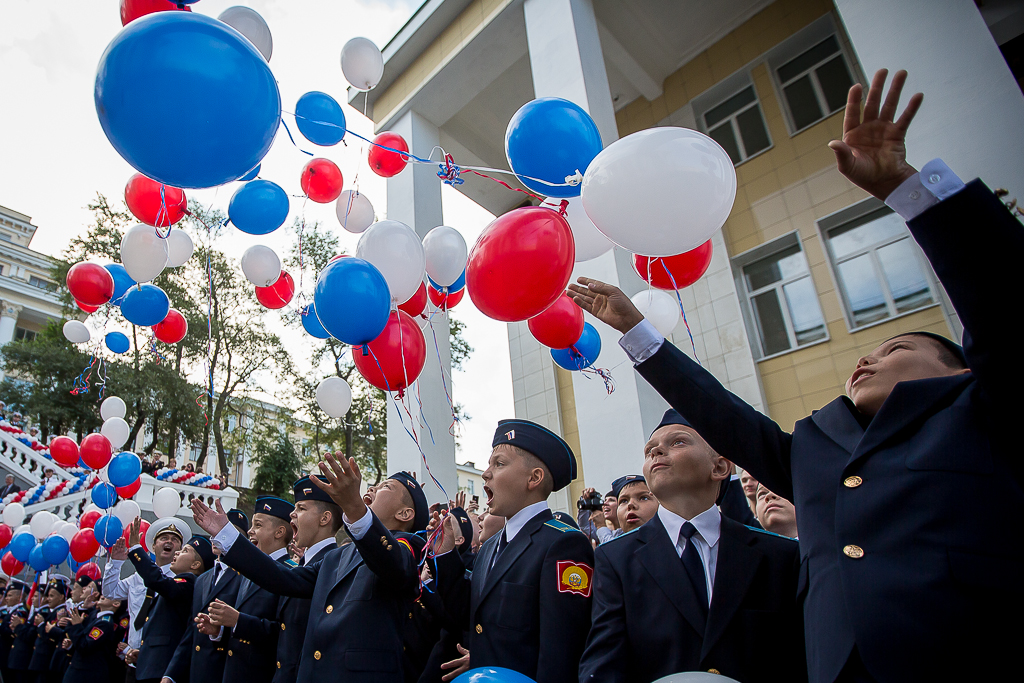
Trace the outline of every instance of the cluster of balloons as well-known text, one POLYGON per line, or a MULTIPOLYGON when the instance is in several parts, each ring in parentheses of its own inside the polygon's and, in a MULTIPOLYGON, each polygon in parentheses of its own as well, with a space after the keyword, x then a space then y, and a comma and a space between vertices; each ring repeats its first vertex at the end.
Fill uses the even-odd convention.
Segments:
POLYGON ((10 576, 17 574, 27 563, 36 571, 42 571, 53 565, 59 565, 68 558, 71 538, 77 533, 77 526, 64 521, 48 511, 39 511, 34 514, 28 524, 24 524, 25 516, 24 507, 18 503, 11 503, 3 509, 3 522, 0 526, 0 568, 10 576))

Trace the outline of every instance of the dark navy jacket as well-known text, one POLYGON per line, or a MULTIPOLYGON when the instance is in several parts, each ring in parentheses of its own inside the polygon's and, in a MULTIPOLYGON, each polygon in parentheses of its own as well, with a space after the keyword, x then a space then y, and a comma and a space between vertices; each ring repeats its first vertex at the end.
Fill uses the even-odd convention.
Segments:
POLYGON ((33 619, 27 616, 29 610, 23 609, 21 614, 27 621, 14 628, 14 640, 8 660, 8 668, 16 671, 20 670, 27 671, 31 660, 38 632, 36 626, 32 623, 33 619))
POLYGON ((157 593, 141 633, 142 641, 136 665, 136 680, 144 680, 154 678, 159 679, 164 676, 174 653, 190 623, 194 587, 197 577, 190 573, 180 574, 172 578, 165 575, 140 547, 129 551, 129 557, 146 586, 157 593))
POLYGON ((234 606, 241 578, 237 571, 229 567, 225 567, 226 574, 213 586, 214 569, 208 570, 197 578, 193 593, 191 620, 177 647, 164 675, 171 678, 175 683, 220 683, 223 679, 224 666, 227 658, 227 636, 216 642, 206 635, 199 632, 194 623, 195 617, 202 612, 206 612, 210 603, 217 599, 234 606))
MULTIPOLYGON (((276 673, 276 653, 281 623, 277 620, 279 596, 243 577, 239 586, 234 606, 240 613, 235 627, 231 629, 223 680, 226 683, 270 683, 276 673)), ((296 566, 285 552, 276 562, 290 568, 296 566)))
POLYGON ((118 669, 114 666, 118 663, 116 652, 117 645, 123 636, 122 632, 109 614, 98 618, 85 619, 80 625, 68 625, 67 636, 72 642, 73 655, 63 679, 65 683, 109 683, 112 679, 112 673, 118 669))
POLYGON ((737 463, 773 491, 794 502, 800 528, 801 576, 810 680, 833 682, 855 646, 869 673, 879 681, 950 680, 975 676, 981 651, 988 670, 1009 670, 1016 662, 1016 629, 1008 628, 1024 608, 1024 586, 1019 578, 1024 554, 1019 519, 1023 504, 1021 447, 1015 431, 1021 420, 1019 396, 1024 383, 1019 336, 1007 324, 1007 295, 1016 291, 1024 245, 1024 227, 981 182, 976 180, 907 224, 943 284, 963 324, 970 374, 898 383, 865 430, 844 396, 797 423, 792 435, 724 389, 715 378, 668 342, 636 369, 722 455, 737 463))
MULTIPOLYGON (((276 669, 273 679, 274 683, 296 683, 299 665, 311 607, 310 600, 287 596, 280 596, 279 601, 277 619, 280 623, 281 632, 278 636, 276 669)), ((304 565, 311 565, 321 560, 331 551, 337 548, 336 542, 325 545, 315 554, 305 559, 304 565)))

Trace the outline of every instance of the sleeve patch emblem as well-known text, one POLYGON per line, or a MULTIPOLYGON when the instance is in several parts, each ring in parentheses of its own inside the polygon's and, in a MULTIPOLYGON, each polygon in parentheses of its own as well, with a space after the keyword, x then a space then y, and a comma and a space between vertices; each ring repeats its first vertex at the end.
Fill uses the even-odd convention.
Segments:
POLYGON ((416 554, 410 543, 406 539, 400 538, 396 541, 404 546, 412 553, 415 558, 416 554))
POLYGON ((575 593, 590 598, 593 573, 593 569, 586 564, 569 561, 561 561, 557 563, 558 581, 558 590, 562 593, 575 593))
POLYGON ((174 582, 179 583, 187 583, 187 579, 183 578, 174 578, 174 582))
POLYGON ((103 635, 103 631, 99 627, 95 627, 89 631, 88 637, 93 640, 98 640, 103 635))
POLYGON ((129 624, 129 618, 127 617, 123 617, 120 621, 120 627, 126 629, 128 628, 129 624))

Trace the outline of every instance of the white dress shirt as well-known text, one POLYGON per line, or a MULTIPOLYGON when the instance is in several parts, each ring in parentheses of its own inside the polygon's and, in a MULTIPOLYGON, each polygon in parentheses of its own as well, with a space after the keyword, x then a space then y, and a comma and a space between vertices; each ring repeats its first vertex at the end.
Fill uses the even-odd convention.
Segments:
MULTIPOLYGON (((147 590, 142 578, 137 572, 124 579, 119 579, 123 560, 109 560, 105 566, 102 583, 102 594, 110 599, 123 600, 127 599, 129 616, 128 645, 133 649, 139 649, 141 645, 141 632, 135 629, 135 620, 146 596, 147 590)), ((174 577, 169 563, 160 567, 161 571, 168 577, 174 577)))
POLYGON ((333 536, 322 540, 314 544, 305 550, 302 560, 300 563, 301 566, 305 566, 305 564, 325 547, 336 542, 335 538, 333 536))
POLYGON ((661 504, 657 513, 668 534, 670 540, 674 545, 677 555, 681 558, 687 542, 680 534, 681 528, 687 521, 691 522, 698 532, 691 537, 690 542, 694 542, 704 566, 709 601, 711 600, 717 561, 721 531, 721 515, 717 505, 713 505, 690 520, 684 518, 670 511, 661 504))
POLYGON ((519 533, 529 520, 544 511, 549 509, 548 502, 545 500, 526 506, 507 520, 504 527, 507 542, 511 543, 515 536, 519 533))

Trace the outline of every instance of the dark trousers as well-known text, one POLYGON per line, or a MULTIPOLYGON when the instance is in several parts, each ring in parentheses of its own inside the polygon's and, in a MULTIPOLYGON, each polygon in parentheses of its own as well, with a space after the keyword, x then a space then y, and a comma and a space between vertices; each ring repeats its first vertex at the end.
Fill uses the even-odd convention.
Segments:
POLYGON ((836 679, 835 683, 877 683, 867 670, 855 645, 846 663, 836 679))

